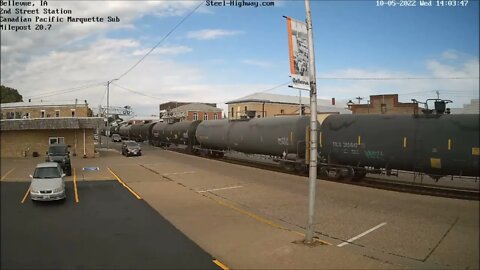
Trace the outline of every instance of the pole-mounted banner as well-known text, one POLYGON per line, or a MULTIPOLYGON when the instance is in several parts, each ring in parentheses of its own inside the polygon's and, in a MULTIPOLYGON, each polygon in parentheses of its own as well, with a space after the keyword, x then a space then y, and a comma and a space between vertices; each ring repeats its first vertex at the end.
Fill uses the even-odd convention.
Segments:
POLYGON ((307 28, 305 22, 298 21, 289 17, 286 17, 287 21, 287 26, 289 47, 290 69, 293 84, 292 87, 301 89, 310 90, 309 75, 309 58, 308 41, 307 28))

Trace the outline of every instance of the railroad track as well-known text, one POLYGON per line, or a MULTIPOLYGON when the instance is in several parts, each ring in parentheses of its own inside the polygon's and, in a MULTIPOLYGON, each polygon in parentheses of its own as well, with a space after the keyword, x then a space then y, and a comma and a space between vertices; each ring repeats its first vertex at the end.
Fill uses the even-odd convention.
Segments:
MULTIPOLYGON (((464 188, 449 187, 419 183, 412 183, 401 181, 388 179, 379 179, 370 177, 366 177, 362 179, 344 179, 316 178, 326 181, 335 182, 367 187, 393 191, 441 197, 452 198, 467 200, 480 200, 480 194, 479 190, 464 188)), ((220 158, 215 158, 207 156, 202 156, 202 157, 221 161, 233 164, 251 167, 273 171, 294 175, 303 175, 295 171, 289 171, 280 167, 275 163, 264 162, 257 160, 255 161, 242 158, 238 158, 227 156, 220 158)), ((168 148, 168 150, 198 156, 183 149, 168 148)), ((308 176, 306 173, 302 176, 308 176)))
MULTIPOLYGON (((354 185, 380 189, 394 191, 417 194, 434 196, 452 198, 467 200, 480 200, 480 192, 474 189, 438 186, 428 184, 414 183, 410 183, 402 181, 379 179, 370 177, 366 177, 362 179, 354 179, 350 180, 346 179, 340 180, 325 178, 317 178, 322 180, 334 182, 345 183, 354 185)), ((296 172, 288 171, 278 166, 272 164, 262 163, 258 163, 242 159, 229 157, 223 157, 222 161, 234 164, 270 170, 295 175, 300 175, 296 172)))

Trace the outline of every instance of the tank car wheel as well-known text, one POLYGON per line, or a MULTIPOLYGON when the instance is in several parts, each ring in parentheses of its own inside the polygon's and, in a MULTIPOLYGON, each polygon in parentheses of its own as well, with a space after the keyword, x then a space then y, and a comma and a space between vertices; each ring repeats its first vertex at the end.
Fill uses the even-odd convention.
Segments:
POLYGON ((321 175, 329 179, 335 180, 339 180, 341 174, 338 168, 332 167, 322 167, 320 171, 321 175))
POLYGON ((295 171, 303 175, 307 173, 308 171, 307 167, 302 164, 298 163, 296 163, 295 166, 295 171))
POLYGON ((355 177, 353 178, 358 180, 361 179, 365 177, 367 173, 367 170, 363 168, 361 169, 356 169, 354 173, 355 177))

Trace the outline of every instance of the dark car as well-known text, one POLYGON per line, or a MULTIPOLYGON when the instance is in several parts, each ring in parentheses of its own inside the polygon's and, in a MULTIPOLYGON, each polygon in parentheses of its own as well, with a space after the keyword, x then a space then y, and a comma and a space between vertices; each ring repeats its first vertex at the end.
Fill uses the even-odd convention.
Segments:
POLYGON ((68 150, 68 145, 61 143, 57 144, 54 144, 50 145, 48 150, 46 154, 47 154, 46 161, 49 162, 56 162, 60 164, 62 169, 68 176, 72 176, 72 170, 71 166, 70 153, 68 150))
POLYGON ((122 140, 120 135, 118 134, 113 134, 112 137, 112 142, 121 142, 122 140))
POLYGON ((133 141, 124 141, 122 144, 122 155, 131 156, 141 156, 142 154, 141 146, 137 143, 133 141))

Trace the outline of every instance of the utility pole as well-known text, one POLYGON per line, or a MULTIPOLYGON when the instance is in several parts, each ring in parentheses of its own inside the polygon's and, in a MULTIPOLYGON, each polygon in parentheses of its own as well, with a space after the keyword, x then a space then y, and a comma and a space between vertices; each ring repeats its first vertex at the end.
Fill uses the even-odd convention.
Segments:
POLYGON ((106 139, 107 145, 107 151, 109 148, 109 135, 110 131, 109 114, 109 85, 114 81, 119 80, 117 79, 112 79, 114 80, 107 81, 107 104, 106 113, 107 121, 107 125, 105 133, 106 137, 107 135, 107 141, 106 139))
POLYGON ((302 116, 302 100, 301 93, 301 89, 299 89, 299 115, 302 116))
POLYGON ((317 103, 316 74, 314 54, 313 31, 310 7, 310 0, 305 0, 306 16, 306 22, 308 38, 309 58, 309 68, 310 90, 310 152, 309 175, 309 200, 308 219, 306 237, 304 241, 307 244, 314 244, 313 235, 315 231, 315 206, 316 190, 317 168, 317 103))

